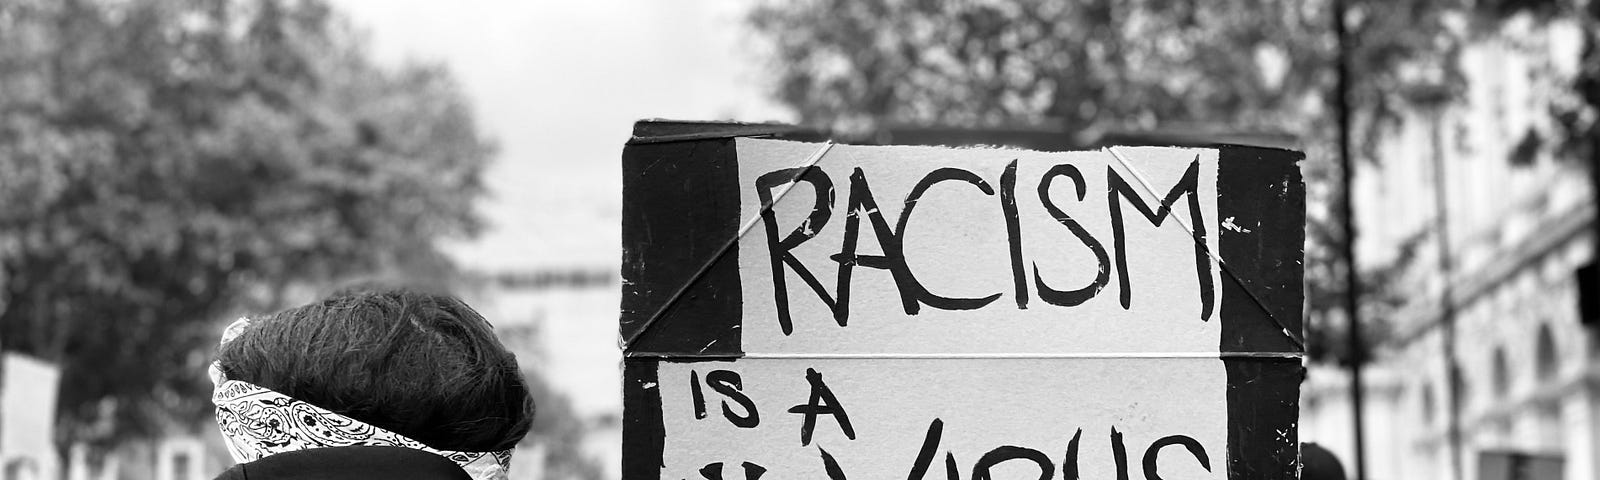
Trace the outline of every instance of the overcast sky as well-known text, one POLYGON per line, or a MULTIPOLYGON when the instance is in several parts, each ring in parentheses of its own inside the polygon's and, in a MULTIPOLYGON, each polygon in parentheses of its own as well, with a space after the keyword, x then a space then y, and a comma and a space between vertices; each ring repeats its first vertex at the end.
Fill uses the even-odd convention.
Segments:
POLYGON ((634 120, 642 118, 788 120, 787 112, 767 100, 757 55, 740 20, 749 2, 733 0, 660 1, 591 0, 570 2, 465 0, 439 2, 376 0, 336 0, 332 1, 370 34, 377 57, 394 62, 416 59, 447 63, 477 107, 481 129, 498 141, 502 152, 487 176, 494 197, 483 209, 495 227, 483 240, 453 251, 468 266, 497 269, 543 266, 615 266, 619 260, 620 153, 634 120))
MULTIPOLYGON (((642 118, 772 120, 790 120, 785 110, 764 99, 765 83, 750 37, 740 22, 748 2, 733 0, 655 1, 589 0, 572 2, 464 0, 441 2, 377 0, 331 0, 371 37, 371 45, 379 60, 444 62, 477 108, 479 128, 498 143, 501 152, 485 176, 493 197, 481 205, 491 229, 475 243, 452 246, 451 253, 468 268, 496 271, 549 267, 617 270, 620 262, 620 155, 633 121, 642 118)), ((573 396, 575 406, 585 414, 620 413, 616 315, 619 291, 581 293, 549 305, 490 305, 485 315, 509 317, 491 321, 525 321, 526 308, 548 321, 542 328, 546 350, 542 368, 553 383, 573 396)))

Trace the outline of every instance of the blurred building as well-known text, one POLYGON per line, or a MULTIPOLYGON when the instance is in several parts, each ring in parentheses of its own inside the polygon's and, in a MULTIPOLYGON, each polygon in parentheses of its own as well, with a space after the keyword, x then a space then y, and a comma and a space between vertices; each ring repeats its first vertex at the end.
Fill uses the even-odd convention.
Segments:
POLYGON ((60 371, 56 366, 28 356, 12 353, 0 354, 0 479, 13 480, 54 479, 60 470, 59 459, 54 445, 56 390, 60 377, 60 371))
MULTIPOLYGON (((1392 289, 1402 299, 1397 310, 1364 313, 1387 327, 1373 330, 1380 345, 1364 378, 1367 479, 1411 479, 1493 480, 1519 478, 1600 479, 1600 344, 1596 343, 1594 319, 1581 314, 1580 301, 1598 287, 1580 284, 1579 270, 1593 262, 1595 210, 1587 173, 1589 159, 1561 158, 1552 139, 1559 138, 1545 108, 1564 88, 1547 82, 1575 69, 1574 29, 1557 27, 1515 42, 1489 39, 1465 50, 1461 66, 1469 88, 1451 102, 1451 92, 1408 92, 1411 107, 1377 149, 1379 164, 1362 166, 1355 190, 1360 257, 1365 265, 1408 264, 1392 289)), ((1325 444, 1351 467, 1353 449, 1348 378, 1340 369, 1313 367, 1303 391, 1301 439, 1325 444)))

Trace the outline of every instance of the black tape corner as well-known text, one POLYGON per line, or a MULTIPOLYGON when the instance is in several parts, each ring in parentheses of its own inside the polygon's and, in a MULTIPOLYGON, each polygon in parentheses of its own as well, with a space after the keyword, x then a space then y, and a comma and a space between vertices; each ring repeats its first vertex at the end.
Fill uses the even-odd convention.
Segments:
POLYGON ((1295 151, 1261 147, 1219 146, 1218 176, 1219 254, 1231 274, 1224 276, 1221 295, 1222 340, 1219 347, 1222 352, 1304 352, 1289 336, 1303 338, 1303 292, 1305 201, 1305 189, 1298 163, 1305 156, 1295 151))
POLYGON ((728 245, 738 237, 740 206, 735 141, 732 137, 689 141, 627 145, 623 154, 622 248, 622 294, 619 330, 626 354, 640 353, 661 354, 684 353, 735 355, 741 354, 742 295, 737 264, 738 244, 728 245))

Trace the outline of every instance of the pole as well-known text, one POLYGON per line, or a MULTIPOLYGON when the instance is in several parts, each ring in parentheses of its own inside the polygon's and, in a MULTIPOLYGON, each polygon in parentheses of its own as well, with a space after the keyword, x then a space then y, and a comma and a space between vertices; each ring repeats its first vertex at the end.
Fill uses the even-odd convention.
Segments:
POLYGON ((1460 424, 1461 409, 1459 372, 1456 359, 1456 336, 1455 327, 1456 307, 1453 294, 1454 264, 1449 232, 1447 177, 1444 159, 1444 143, 1442 132, 1444 117, 1443 106, 1435 106, 1431 121, 1431 161, 1433 170, 1435 214, 1434 227, 1438 244, 1438 266, 1442 283, 1440 305, 1440 321, 1448 398, 1447 437, 1452 472, 1456 480, 1462 479, 1462 438, 1460 424))
MULTIPOLYGON (((1580 73, 1575 85, 1580 92, 1584 92, 1583 100, 1591 110, 1600 111, 1600 83, 1600 0, 1590 0, 1579 17, 1579 24, 1583 32, 1580 62, 1580 73)), ((1586 130, 1589 145, 1588 156, 1585 160, 1590 183, 1591 201, 1600 206, 1600 122, 1592 122, 1586 130)), ((1591 227, 1593 253, 1589 262, 1591 265, 1600 264, 1600 212, 1591 227)), ((1578 292, 1579 296, 1594 295, 1600 298, 1600 291, 1578 292)), ((1580 318, 1586 325, 1590 325, 1594 318, 1580 318)))
POLYGON ((1353 163, 1351 153, 1351 118, 1349 102, 1349 41, 1345 18, 1346 8, 1344 0, 1334 0, 1332 13, 1337 52, 1335 105, 1338 127, 1338 151, 1341 170, 1341 216, 1344 240, 1341 246, 1346 268, 1344 308, 1348 324, 1347 353, 1350 366, 1350 386, 1353 422, 1354 473, 1353 480, 1366 480, 1362 375, 1364 344, 1361 333, 1359 280, 1355 245, 1357 234, 1354 223, 1353 192, 1353 163))

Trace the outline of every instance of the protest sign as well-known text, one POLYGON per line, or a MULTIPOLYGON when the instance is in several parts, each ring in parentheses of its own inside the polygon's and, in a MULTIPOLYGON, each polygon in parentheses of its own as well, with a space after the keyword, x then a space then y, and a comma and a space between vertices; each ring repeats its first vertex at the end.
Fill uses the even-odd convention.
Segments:
POLYGON ((1120 147, 1078 152, 1040 152, 1010 149, 840 145, 756 137, 790 130, 783 126, 641 123, 624 154, 623 244, 624 478, 703 480, 778 478, 876 479, 1293 478, 1297 473, 1297 435, 1304 196, 1294 151, 1232 146, 1210 148, 1120 147))

